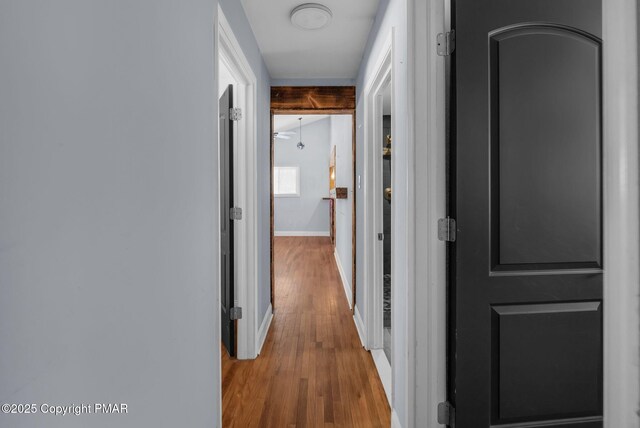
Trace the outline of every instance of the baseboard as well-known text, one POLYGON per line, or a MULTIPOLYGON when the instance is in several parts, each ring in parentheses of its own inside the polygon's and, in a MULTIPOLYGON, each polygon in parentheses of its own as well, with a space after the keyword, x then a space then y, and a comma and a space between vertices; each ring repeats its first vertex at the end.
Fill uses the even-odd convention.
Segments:
POLYGON ((308 237, 329 237, 330 235, 329 231, 275 231, 274 236, 308 237))
POLYGON ((353 316, 356 327, 362 346, 366 349, 367 348, 366 343, 366 330, 364 324, 357 306, 355 308, 354 314, 353 316))
POLYGON ((352 293, 350 285, 343 268, 337 251, 334 251, 334 256, 339 273, 350 309, 352 309, 352 293))
POLYGON ((383 349, 374 349, 370 351, 378 372, 381 381, 390 407, 392 404, 391 394, 392 382, 392 374, 391 367, 389 361, 386 356, 383 349))
POLYGON ((268 333, 271 322, 273 318, 273 312, 271 304, 270 304, 265 315, 258 332, 258 339, 257 354, 260 354, 268 333))
POLYGON ((396 409, 392 409, 392 413, 391 428, 402 428, 399 418, 395 410, 396 409))

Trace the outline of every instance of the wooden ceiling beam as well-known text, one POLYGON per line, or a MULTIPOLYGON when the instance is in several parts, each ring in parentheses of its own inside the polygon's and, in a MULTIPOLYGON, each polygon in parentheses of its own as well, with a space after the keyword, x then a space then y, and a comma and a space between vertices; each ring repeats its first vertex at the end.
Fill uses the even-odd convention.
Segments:
POLYGON ((308 110, 311 113, 320 113, 351 112, 356 109, 355 86, 275 86, 271 88, 271 110, 281 112, 290 112, 303 113, 308 110))

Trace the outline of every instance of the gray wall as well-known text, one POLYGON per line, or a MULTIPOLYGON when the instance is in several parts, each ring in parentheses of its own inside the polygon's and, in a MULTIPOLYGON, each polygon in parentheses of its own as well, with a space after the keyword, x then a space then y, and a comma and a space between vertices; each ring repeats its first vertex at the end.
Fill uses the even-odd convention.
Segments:
POLYGON ((255 38, 243 8, 239 0, 218 0, 226 18, 233 29, 234 34, 257 79, 257 154, 258 240, 258 312, 257 322, 259 327, 266 314, 270 304, 270 161, 270 86, 271 78, 264 62, 255 38))
POLYGON ((274 220, 276 233, 297 232, 324 234, 328 236, 329 230, 329 203, 321 198, 329 196, 329 164, 331 143, 330 118, 326 118, 302 127, 302 136, 305 147, 302 151, 296 147, 299 137, 297 128, 290 130, 297 133, 288 140, 275 139, 274 160, 274 166, 296 166, 300 168, 300 197, 274 197, 274 220))
POLYGON ((331 145, 336 145, 336 187, 348 187, 348 199, 336 199, 336 251, 348 283, 348 288, 352 291, 352 241, 353 185, 353 147, 352 132, 353 124, 351 115, 332 115, 330 119, 331 123, 331 145))
POLYGON ((45 416, 0 414, 1 427, 215 427, 219 418, 219 344, 214 339, 220 324, 213 309, 217 304, 217 198, 216 143, 217 92, 214 76, 214 28, 217 0, 136 0, 120 1, 76 0, 7 0, 0 2, 0 324, 0 403, 58 403, 125 402, 129 407, 128 415, 45 416))

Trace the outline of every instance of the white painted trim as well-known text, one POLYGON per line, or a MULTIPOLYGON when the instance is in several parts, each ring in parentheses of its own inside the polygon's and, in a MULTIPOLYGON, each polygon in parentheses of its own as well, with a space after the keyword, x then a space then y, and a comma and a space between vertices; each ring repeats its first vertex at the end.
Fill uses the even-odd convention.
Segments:
MULTIPOLYGON (((416 218, 421 218, 416 216, 416 189, 422 193, 423 188, 416 185, 416 170, 420 164, 415 164, 416 145, 415 122, 416 118, 415 103, 415 92, 416 84, 414 39, 415 31, 414 0, 407 0, 404 4, 407 23, 406 42, 407 46, 406 55, 407 68, 406 82, 407 104, 406 115, 407 133, 405 154, 407 167, 404 173, 405 185, 394 186, 407 189, 404 217, 399 219, 406 224, 405 256, 403 260, 407 274, 406 279, 406 300, 404 304, 406 310, 403 314, 405 318, 405 328, 395 329, 395 334, 404 336, 405 350, 395 348, 392 358, 406 358, 405 372, 396 374, 396 379, 403 378, 406 399, 404 403, 399 403, 396 408, 402 405, 406 426, 415 426, 416 386, 416 319, 416 312, 421 311, 422 307, 416 307, 416 259, 422 264, 424 260, 416 258, 415 250, 416 246, 416 218)), ((397 311, 397 304, 393 309, 397 311)), ((419 75, 422 80, 423 75, 419 75)))
MULTIPOLYGON (((216 357, 214 369, 214 375, 218 382, 214 384, 215 396, 215 403, 211 404, 217 408, 217 419, 213 422, 216 428, 222 427, 222 362, 221 347, 217 344, 221 344, 221 281, 222 283, 220 264, 220 260, 212 260, 211 262, 217 289, 215 293, 213 328, 213 335, 215 347, 214 354, 216 357)), ((214 71, 213 88, 208 89, 212 91, 213 113, 212 122, 215 132, 215 136, 219 136, 219 96, 218 92, 219 84, 219 65, 218 61, 219 53, 218 43, 214 43, 214 71)), ((221 225, 220 221, 219 196, 219 173, 220 169, 219 164, 219 146, 217 138, 214 144, 214 153, 215 159, 212 160, 217 171, 216 175, 217 183, 215 187, 215 200, 217 203, 214 212, 214 218, 212 218, 214 231, 212 238, 215 246, 219 246, 221 225)), ((218 8, 214 8, 213 27, 214 34, 219 34, 218 8)))
MULTIPOLYGON (((382 224, 381 212, 382 192, 375 191, 382 187, 381 150, 373 150, 370 144, 364 144, 363 151, 364 160, 363 171, 365 184, 364 189, 364 234, 363 257, 363 296, 366 318, 365 323, 368 334, 366 345, 367 349, 377 349, 383 347, 383 315, 381 310, 383 302, 382 242, 377 239, 377 233, 381 232, 382 224)), ((376 62, 375 71, 366 85, 364 108, 365 121, 364 125, 365 141, 382 141, 382 105, 380 91, 392 80, 393 32, 391 32, 386 40, 380 56, 376 62)), ((393 111, 393 95, 392 97, 392 113, 393 111)))
MULTIPOLYGON (((362 149, 363 155, 362 175, 363 199, 362 208, 364 215, 363 223, 362 264, 362 289, 363 301, 356 304, 356 311, 359 304, 366 308, 363 329, 367 333, 364 337, 364 345, 366 349, 378 348, 382 346, 382 331, 379 332, 379 337, 375 337, 375 326, 379 323, 376 318, 382 319, 382 314, 377 314, 374 293, 376 286, 376 275, 374 259, 376 253, 375 248, 378 244, 377 237, 377 226, 373 216, 375 208, 374 199, 376 195, 374 180, 375 171, 373 158, 376 154, 369 144, 364 144, 362 149)), ((364 142, 373 141, 374 131, 372 120, 374 113, 372 98, 377 89, 374 85, 379 87, 390 72, 393 41, 393 35, 389 33, 384 43, 380 54, 375 63, 374 72, 365 85, 364 98, 364 142)))
POLYGON ((398 61, 394 49, 396 37, 393 26, 386 39, 371 77, 365 86, 364 98, 365 112, 364 117, 365 141, 370 143, 364 144, 365 203, 364 272, 364 297, 366 309, 367 348, 376 352, 383 347, 383 252, 383 243, 377 239, 377 233, 383 230, 382 202, 382 192, 376 190, 382 188, 382 152, 371 142, 382 141, 382 91, 391 84, 391 126, 394 130, 396 149, 391 159, 392 167, 391 187, 395 189, 401 188, 406 190, 406 196, 392 199, 391 236, 393 282, 405 272, 406 282, 398 287, 392 287, 392 326, 391 361, 405 360, 406 372, 396 373, 402 365, 389 364, 389 374, 376 363, 380 376, 386 384, 388 398, 392 398, 396 376, 405 380, 405 392, 406 402, 390 402, 392 409, 404 408, 408 421, 413 421, 413 382, 409 377, 413 372, 414 338, 410 337, 414 331, 412 315, 414 310, 407 307, 412 303, 414 274, 411 270, 414 250, 412 246, 413 220, 412 192, 414 187, 412 170, 415 166, 413 156, 413 146, 412 118, 398 118, 398 113, 405 110, 410 114, 411 108, 396 105, 397 89, 407 84, 407 90, 412 90, 412 86, 400 80, 403 67, 398 61), (395 164, 400 156, 406 156, 407 171, 399 171, 395 164), (399 334, 404 336, 407 349, 399 349, 396 345, 399 334), (404 151, 400 145, 399 141, 404 143, 404 151))
POLYGON ((257 222, 257 157, 256 94, 257 80, 256 75, 249 64, 235 35, 220 6, 218 6, 217 59, 224 61, 238 83, 237 92, 234 96, 234 103, 243 110, 243 119, 234 123, 235 129, 234 162, 234 193, 235 205, 243 209, 244 219, 235 224, 235 295, 235 305, 243 308, 244 316, 238 321, 237 338, 237 359, 252 359, 257 357, 256 340, 258 327, 257 322, 258 253, 257 238, 258 227, 257 222))
POLYGON ((446 29, 444 4, 442 0, 413 1, 413 40, 409 40, 413 50, 414 88, 413 106, 414 114, 414 128, 415 151, 414 162, 421 167, 415 169, 415 217, 422 220, 415 222, 415 260, 424 261, 415 265, 415 296, 414 300, 415 350, 415 375, 413 411, 416 426, 432 428, 441 426, 436 423, 438 403, 446 399, 446 245, 437 240, 437 219, 446 216, 446 140, 445 59, 436 54, 436 35, 446 29))
POLYGON ((352 309, 352 292, 350 284, 347 278, 340 260, 337 250, 334 250, 334 256, 336 263, 337 268, 339 273, 348 304, 350 309, 352 309))
POLYGON ((366 334, 366 328, 359 311, 357 305, 356 305, 353 316, 356 327, 362 346, 366 349, 368 349, 367 345, 366 334))
POLYGON ((387 357, 383 349, 374 349, 370 351, 378 372, 381 382, 382 382, 384 391, 389 404, 391 405, 392 401, 392 375, 391 366, 387 357))
POLYGON ((264 317, 260 327, 258 331, 258 341, 256 347, 258 355, 261 353, 273 318, 273 312, 272 305, 270 304, 264 317))
POLYGON ((279 236, 302 237, 330 237, 330 231, 274 231, 274 236, 278 237, 279 236))
POLYGON ((639 364, 639 303, 640 285, 639 212, 638 91, 638 8, 636 0, 607 0, 603 2, 604 114, 604 295, 603 299, 604 333, 604 426, 608 428, 628 428, 640 426, 638 411, 640 399, 639 364))
MULTIPOLYGON (((402 428, 402 425, 396 412, 395 409, 392 409, 391 422, 391 428, 402 428)), ((443 426, 441 425, 437 425, 441 427, 443 426)))

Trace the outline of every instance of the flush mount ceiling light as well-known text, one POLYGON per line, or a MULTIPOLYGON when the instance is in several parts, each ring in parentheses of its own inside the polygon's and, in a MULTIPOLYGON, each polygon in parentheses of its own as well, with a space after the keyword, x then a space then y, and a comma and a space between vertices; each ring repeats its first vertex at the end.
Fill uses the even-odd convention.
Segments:
POLYGON ((332 18, 332 13, 330 9, 323 5, 315 3, 305 3, 294 8, 291 12, 290 18, 292 23, 299 28, 307 30, 313 30, 320 29, 328 25, 332 18))

